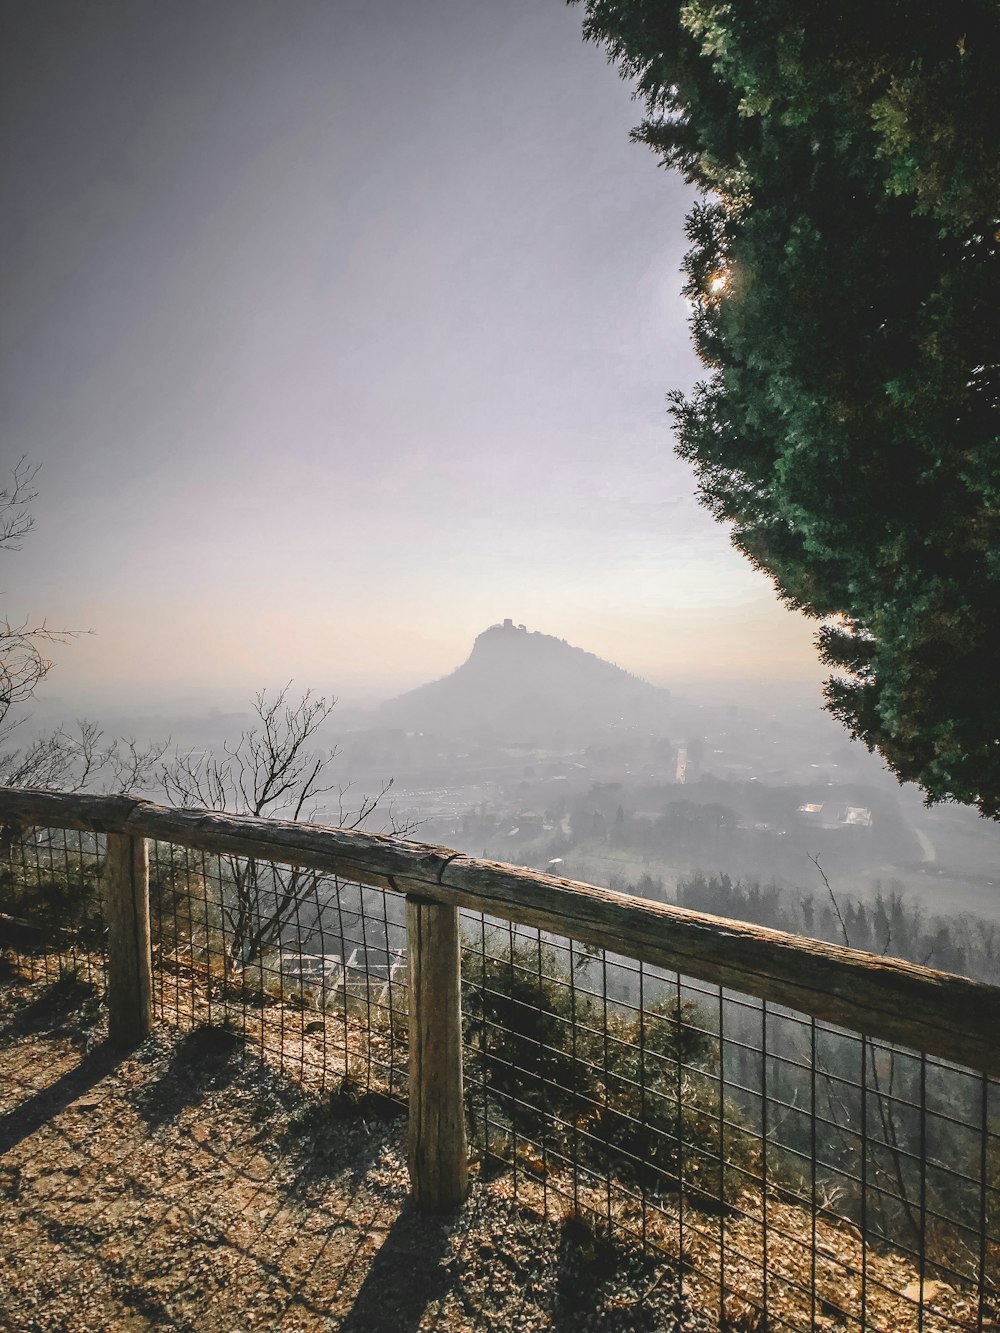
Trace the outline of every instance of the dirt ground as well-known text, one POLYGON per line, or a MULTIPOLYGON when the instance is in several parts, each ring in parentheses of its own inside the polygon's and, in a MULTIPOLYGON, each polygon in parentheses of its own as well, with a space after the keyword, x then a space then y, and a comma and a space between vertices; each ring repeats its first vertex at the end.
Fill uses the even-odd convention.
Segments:
POLYGON ((451 1220, 427 1220, 408 1210, 403 1119, 398 1109, 379 1098, 311 1098, 247 1049, 237 1034, 220 1028, 160 1029, 139 1049, 123 1058, 105 1043, 96 992, 76 979, 34 985, 8 963, 0 974, 0 1328, 14 1332, 108 1330, 342 1330, 357 1333, 488 1330, 635 1333, 706 1329, 716 1323, 696 1315, 678 1298, 675 1275, 633 1249, 609 1245, 578 1220, 548 1221, 510 1197, 503 1179, 475 1183, 469 1204, 451 1220))

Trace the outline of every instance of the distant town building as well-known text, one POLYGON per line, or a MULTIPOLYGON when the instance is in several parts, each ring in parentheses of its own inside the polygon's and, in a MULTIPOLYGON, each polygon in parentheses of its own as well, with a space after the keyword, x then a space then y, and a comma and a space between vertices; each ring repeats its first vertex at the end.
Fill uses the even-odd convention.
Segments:
POLYGON ((798 807, 797 813, 806 816, 808 820, 824 828, 851 827, 871 827, 872 823, 871 809, 851 806, 840 802, 825 802, 823 803, 804 803, 798 807))

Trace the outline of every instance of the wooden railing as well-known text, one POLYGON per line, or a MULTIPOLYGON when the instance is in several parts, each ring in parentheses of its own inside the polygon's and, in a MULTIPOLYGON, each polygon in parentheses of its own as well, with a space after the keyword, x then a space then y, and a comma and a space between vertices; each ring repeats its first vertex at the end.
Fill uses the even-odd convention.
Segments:
POLYGON ((626 895, 529 870, 467 856, 445 848, 355 831, 192 809, 176 809, 125 796, 94 796, 0 788, 0 824, 90 831, 107 835, 106 918, 108 929, 108 1001, 112 1040, 130 1045, 148 1034, 152 1020, 146 838, 203 851, 307 867, 406 895, 410 997, 410 1170, 416 1204, 432 1212, 460 1203, 467 1191, 467 1155, 463 1101, 458 908, 463 908, 572 939, 789 1008, 864 1035, 1000 1077, 1000 988, 904 962, 626 895))

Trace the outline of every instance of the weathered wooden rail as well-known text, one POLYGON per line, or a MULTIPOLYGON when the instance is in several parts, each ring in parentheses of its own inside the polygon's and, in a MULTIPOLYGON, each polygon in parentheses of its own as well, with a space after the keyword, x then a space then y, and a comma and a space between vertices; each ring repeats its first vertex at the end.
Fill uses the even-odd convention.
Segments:
POLYGON ((1000 1077, 1000 988, 916 965, 647 900, 529 870, 462 855, 446 848, 355 831, 192 809, 176 809, 125 796, 95 796, 0 788, 0 824, 90 831, 107 835, 109 873, 104 877, 109 938, 109 1010, 113 1038, 123 1044, 141 1040, 152 1024, 146 838, 204 851, 308 867, 406 895, 410 992, 410 1166, 416 1202, 428 1210, 448 1209, 465 1197, 467 1178, 462 1081, 458 908, 464 908, 552 933, 788 1007, 821 1020, 1000 1077))

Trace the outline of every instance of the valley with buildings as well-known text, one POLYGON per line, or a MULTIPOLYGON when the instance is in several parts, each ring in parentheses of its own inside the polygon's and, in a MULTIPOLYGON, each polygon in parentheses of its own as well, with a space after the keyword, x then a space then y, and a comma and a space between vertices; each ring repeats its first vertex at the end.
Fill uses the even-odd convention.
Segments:
MULTIPOLYGON (((1000 976, 1000 829, 967 808, 946 804, 926 808, 915 788, 904 786, 822 710, 820 691, 804 686, 693 684, 668 691, 565 641, 507 619, 479 633, 465 662, 449 674, 367 710, 336 707, 313 739, 318 748, 337 749, 336 772, 352 796, 378 791, 391 779, 392 814, 419 840, 665 901, 844 942, 877 952, 903 950, 912 960, 993 980, 1000 976)), ((195 756, 221 754, 247 724, 247 714, 214 710, 199 716, 110 718, 107 729, 153 737, 170 734, 175 749, 195 756)), ((383 828, 387 801, 366 826, 383 828)), ((337 822, 333 808, 316 812, 320 822, 337 822)), ((153 785, 145 794, 164 799, 153 785)))

